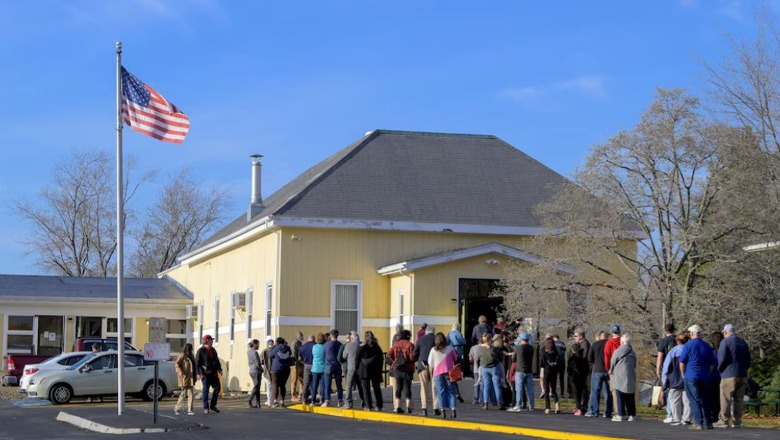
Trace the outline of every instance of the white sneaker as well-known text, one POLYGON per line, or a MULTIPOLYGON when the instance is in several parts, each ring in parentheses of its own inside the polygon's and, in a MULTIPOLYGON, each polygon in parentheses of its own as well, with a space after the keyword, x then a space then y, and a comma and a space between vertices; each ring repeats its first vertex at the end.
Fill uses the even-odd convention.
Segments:
POLYGON ((518 406, 514 406, 514 407, 508 409, 509 412, 520 412, 521 410, 522 409, 518 406))
POLYGON ((622 422, 623 420, 622 416, 616 415, 614 416, 613 416, 611 420, 614 422, 622 422))
POLYGON ((667 418, 663 420, 663 423, 668 424, 670 424, 674 422, 674 421, 671 417, 667 417, 667 418))
POLYGON ((632 422, 636 420, 635 419, 634 416, 629 416, 627 420, 628 422, 632 422))

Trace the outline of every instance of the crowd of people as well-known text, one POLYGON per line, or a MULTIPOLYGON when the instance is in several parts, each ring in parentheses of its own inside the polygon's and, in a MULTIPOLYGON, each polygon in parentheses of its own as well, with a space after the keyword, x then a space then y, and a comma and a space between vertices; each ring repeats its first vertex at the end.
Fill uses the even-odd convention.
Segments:
MULTIPOLYGON (((488 324, 486 317, 480 316, 468 342, 457 323, 445 334, 426 324, 421 325, 412 343, 412 331, 398 326, 386 355, 372 332, 366 331, 362 338, 353 330, 342 344, 337 330, 311 335, 306 342, 300 332, 290 346, 284 338, 268 339, 262 352, 258 340, 251 341, 247 352, 249 371, 253 385, 246 405, 255 408, 261 407, 261 383, 268 383, 265 406, 284 407, 289 380, 292 400, 308 404, 353 409, 355 389, 365 411, 383 411, 383 402, 380 384, 386 369, 393 392, 393 412, 413 414, 412 381, 416 373, 420 383, 420 414, 427 417, 429 401, 435 416, 457 418, 457 405, 464 402, 458 383, 469 370, 474 379, 473 404, 487 410, 492 406, 513 412, 536 410, 536 399, 533 386, 534 366, 537 361, 545 414, 561 414, 560 400, 567 390, 574 403, 573 416, 605 417, 617 422, 636 420, 637 354, 631 344, 631 336, 622 332, 619 325, 612 325, 609 332, 597 331, 592 344, 581 329, 573 331, 573 342, 569 348, 556 334, 545 334, 537 350, 533 334, 524 331, 520 319, 508 324, 499 318, 495 325, 488 324)), ((689 426, 693 429, 740 427, 750 356, 748 346, 730 323, 720 332, 713 332, 707 342, 699 325, 690 326, 687 332, 676 333, 673 325, 667 325, 658 346, 656 371, 667 413, 664 423, 689 426)), ((217 403, 220 387, 221 366, 210 335, 206 335, 196 355, 188 343, 175 363, 182 392, 174 409, 179 414, 186 398, 188 415, 193 415, 193 388, 196 376, 201 382, 204 413, 218 412, 217 403)))

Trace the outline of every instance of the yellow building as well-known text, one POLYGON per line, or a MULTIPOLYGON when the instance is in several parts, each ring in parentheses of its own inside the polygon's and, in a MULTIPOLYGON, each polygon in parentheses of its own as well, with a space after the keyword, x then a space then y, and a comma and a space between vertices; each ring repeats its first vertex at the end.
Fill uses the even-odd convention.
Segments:
MULTIPOLYGON (((260 156, 252 156, 251 204, 245 212, 161 275, 171 279, 191 293, 195 301, 188 314, 194 322, 192 338, 199 341, 204 334, 213 334, 220 357, 225 360, 225 383, 232 391, 251 387, 246 369, 246 341, 281 336, 291 340, 299 330, 307 335, 335 328, 341 332, 373 330, 386 350, 396 324, 413 329, 425 322, 446 333, 456 321, 462 323, 467 339, 477 316, 483 314, 494 320, 499 299, 487 295, 504 276, 503 267, 511 260, 536 265, 538 250, 528 249, 531 236, 545 233, 533 211, 536 205, 551 198, 556 187, 566 181, 563 177, 495 136, 408 132, 375 130, 306 171, 264 200, 260 197, 260 156)), ((559 270, 574 271, 574 267, 561 266, 559 270)))

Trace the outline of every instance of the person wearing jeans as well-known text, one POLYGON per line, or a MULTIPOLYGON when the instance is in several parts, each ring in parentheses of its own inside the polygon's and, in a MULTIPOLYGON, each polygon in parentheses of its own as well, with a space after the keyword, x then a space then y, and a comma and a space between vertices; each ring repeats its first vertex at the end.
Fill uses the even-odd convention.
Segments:
POLYGON ((198 350, 196 357, 196 367, 202 383, 202 396, 204 413, 207 414, 211 411, 217 413, 221 412, 217 408, 217 402, 221 387, 219 376, 222 372, 221 365, 216 351, 213 347, 213 339, 211 335, 205 335, 203 338, 203 344, 198 350), (213 388, 211 400, 209 401, 209 387, 213 388))
POLYGON ((514 353, 514 360, 517 370, 514 377, 515 384, 516 402, 513 411, 519 411, 524 401, 523 395, 524 391, 529 404, 529 410, 533 410, 535 406, 533 386, 533 379, 532 370, 534 349, 529 343, 529 336, 526 332, 522 332, 519 336, 519 343, 516 343, 514 353))
POLYGON ((601 331, 597 333, 596 340, 592 343, 587 356, 592 371, 591 380, 590 408, 585 415, 587 417, 599 417, 600 396, 603 388, 606 395, 605 402, 605 411, 604 416, 608 418, 612 418, 613 408, 613 400, 610 388, 609 376, 604 361, 604 350, 607 336, 606 332, 601 331))
POLYGON ((324 344, 325 362, 324 374, 325 384, 325 392, 323 396, 324 403, 321 406, 326 407, 330 405, 330 398, 332 391, 332 383, 334 379, 336 381, 338 404, 340 408, 343 404, 342 366, 338 360, 338 354, 342 344, 338 340, 339 330, 333 329, 330 333, 330 340, 324 344))
POLYGON ((487 409, 490 398, 490 389, 492 388, 498 401, 503 409, 504 403, 502 398, 501 385, 502 377, 498 371, 498 367, 494 365, 490 367, 482 367, 480 372, 482 383, 482 389, 483 409, 487 409))

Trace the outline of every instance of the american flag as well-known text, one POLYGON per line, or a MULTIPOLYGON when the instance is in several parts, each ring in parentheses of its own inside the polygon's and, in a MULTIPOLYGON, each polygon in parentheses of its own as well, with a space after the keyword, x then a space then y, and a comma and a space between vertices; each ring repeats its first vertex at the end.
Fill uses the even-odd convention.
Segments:
POLYGON ((141 81, 122 67, 121 71, 122 83, 122 118, 124 122, 136 131, 160 140, 173 143, 183 143, 190 126, 189 118, 174 105, 153 89, 141 81))

